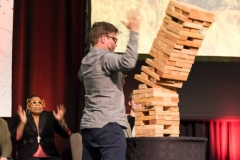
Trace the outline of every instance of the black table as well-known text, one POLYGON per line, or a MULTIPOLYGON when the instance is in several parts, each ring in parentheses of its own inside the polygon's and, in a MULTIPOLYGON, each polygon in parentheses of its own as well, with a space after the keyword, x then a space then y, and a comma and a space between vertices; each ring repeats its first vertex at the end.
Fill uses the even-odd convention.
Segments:
POLYGON ((127 138, 127 160, 205 160, 206 152, 206 148, 207 138, 197 137, 137 137, 133 138, 127 138))

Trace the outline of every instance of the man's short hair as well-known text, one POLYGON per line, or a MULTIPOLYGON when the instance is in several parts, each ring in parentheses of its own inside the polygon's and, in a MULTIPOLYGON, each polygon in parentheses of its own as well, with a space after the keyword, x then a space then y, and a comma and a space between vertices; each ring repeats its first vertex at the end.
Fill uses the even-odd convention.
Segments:
POLYGON ((108 35, 110 33, 119 33, 118 29, 112 24, 107 22, 101 21, 103 22, 95 22, 92 27, 89 34, 89 38, 90 42, 92 45, 93 46, 97 44, 99 37, 101 37, 103 35, 108 35))

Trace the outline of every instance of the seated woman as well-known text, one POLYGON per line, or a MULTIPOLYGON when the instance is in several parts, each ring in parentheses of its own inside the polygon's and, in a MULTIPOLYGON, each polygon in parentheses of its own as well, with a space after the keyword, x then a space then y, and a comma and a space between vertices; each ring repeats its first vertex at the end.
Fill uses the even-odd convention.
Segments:
POLYGON ((64 117, 66 110, 63 105, 57 105, 57 112, 53 111, 54 112, 44 111, 45 103, 44 105, 44 100, 37 96, 30 96, 27 100, 27 106, 26 113, 20 104, 17 111, 18 115, 14 116, 13 119, 12 134, 12 138, 13 142, 17 143, 17 158, 20 160, 61 160, 58 153, 57 149, 54 143, 54 131, 60 135, 65 138, 69 138, 71 132, 68 127, 64 119, 64 117))
POLYGON ((9 160, 11 159, 12 149, 12 143, 10 138, 10 134, 7 122, 4 119, 0 118, 0 160, 9 160))

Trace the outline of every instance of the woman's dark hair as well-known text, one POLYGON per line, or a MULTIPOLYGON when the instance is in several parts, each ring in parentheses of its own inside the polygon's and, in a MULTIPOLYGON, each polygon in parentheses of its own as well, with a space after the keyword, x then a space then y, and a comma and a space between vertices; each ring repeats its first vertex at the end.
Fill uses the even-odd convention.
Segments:
POLYGON ((29 99, 30 99, 34 97, 40 97, 32 94, 31 94, 26 98, 29 99))

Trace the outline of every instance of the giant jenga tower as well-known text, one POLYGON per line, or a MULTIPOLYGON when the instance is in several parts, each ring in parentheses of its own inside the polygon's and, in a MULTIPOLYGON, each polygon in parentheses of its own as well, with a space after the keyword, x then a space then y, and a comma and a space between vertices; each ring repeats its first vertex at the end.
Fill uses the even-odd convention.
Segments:
POLYGON ((178 137, 179 135, 180 116, 178 104, 179 102, 179 96, 177 92, 177 88, 181 88, 184 81, 186 81, 191 70, 192 65, 194 62, 195 58, 204 38, 204 34, 212 24, 214 17, 212 13, 200 8, 186 3, 170 0, 166 12, 163 22, 150 50, 151 59, 146 59, 146 66, 141 67, 142 71, 140 75, 135 75, 135 79, 141 82, 138 89, 133 91, 133 97, 136 103, 141 103, 143 107, 136 111, 135 130, 136 137, 164 137, 162 136, 178 137))

